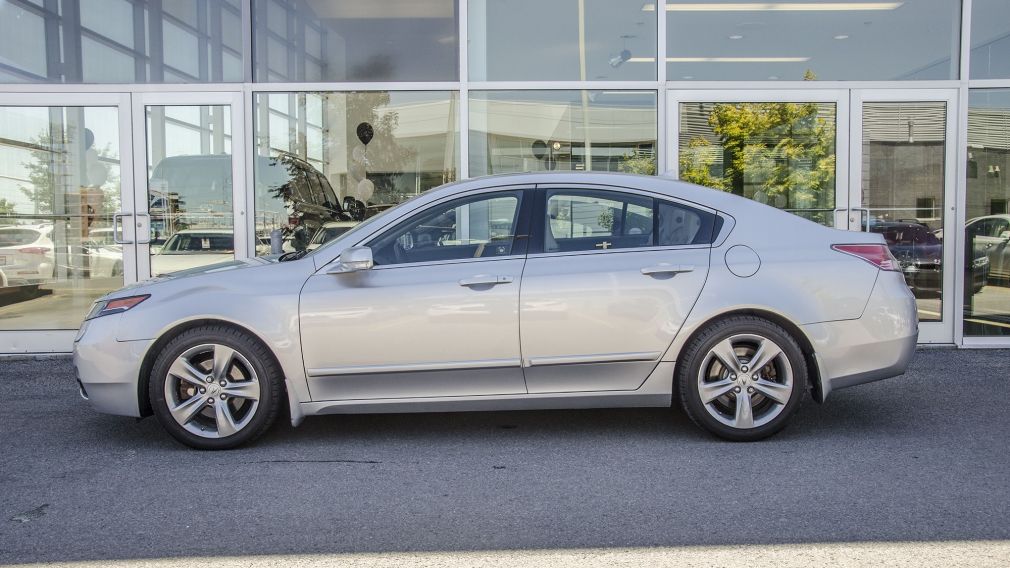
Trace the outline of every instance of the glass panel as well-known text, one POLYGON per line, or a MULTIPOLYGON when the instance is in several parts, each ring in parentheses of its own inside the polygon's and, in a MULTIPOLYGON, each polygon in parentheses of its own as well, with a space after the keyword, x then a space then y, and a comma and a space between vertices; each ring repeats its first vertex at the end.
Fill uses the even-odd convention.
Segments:
POLYGON ((171 83, 238 82, 243 80, 241 44, 241 8, 226 0, 137 2, 124 0, 81 0, 73 2, 46 2, 39 6, 20 1, 0 1, 0 82, 103 83, 171 83))
POLYGON ((523 253, 513 250, 522 192, 517 191, 499 193, 453 201, 447 204, 434 207, 412 218, 369 243, 373 250, 373 257, 376 265, 384 265, 508 256, 523 253))
POLYGON ((469 63, 469 79, 478 81, 493 80, 656 80, 656 10, 644 11, 642 0, 558 0, 547 2, 540 0, 470 0, 468 5, 469 63))
POLYGON ((0 107, 0 330, 77 329, 95 298, 123 286, 123 248, 112 241, 112 217, 120 208, 120 171, 118 109, 103 107, 0 107))
POLYGON ((458 94, 446 92, 325 92, 256 94, 255 124, 257 153, 254 164, 255 182, 257 254, 312 249, 343 232, 355 224, 428 189, 455 180, 458 161, 456 117, 458 94))
POLYGON ((550 191, 547 196, 544 252, 563 252, 647 247, 653 245, 653 199, 635 195, 596 191, 550 191))
POLYGON ((655 150, 657 127, 656 92, 648 91, 470 91, 470 176, 529 171, 564 170, 621 171, 651 175, 655 174, 655 150))
POLYGON ((971 30, 970 79, 1010 79, 1010 4, 1005 0, 973 0, 972 7, 971 30))
POLYGON ((861 203, 868 211, 863 220, 869 231, 882 234, 893 255, 898 259, 907 283, 916 297, 919 321, 941 321, 941 316, 944 198, 945 177, 944 173, 946 114, 946 102, 868 102, 863 104, 863 115, 861 203))
POLYGON ((151 275, 158 275, 234 259, 234 238, 230 106, 148 106, 147 111, 148 197, 151 228, 150 245, 151 275))
MULTIPOLYGON (((958 50, 961 4, 959 0, 924 0, 887 2, 816 0, 801 2, 728 2, 724 0, 667 0, 667 71, 669 80, 863 80, 956 79, 958 75, 958 50)), ((655 11, 655 4, 647 2, 642 9, 655 11)))
POLYGON ((966 222, 964 335, 969 336, 1010 336, 1010 207, 1010 184, 1004 174, 1010 166, 1010 89, 995 90, 971 90, 969 99, 966 222))
POLYGON ((458 44, 456 0, 344 0, 337 2, 326 0, 307 0, 296 2, 281 0, 253 0, 255 80, 263 82, 328 81, 452 81, 458 78, 458 44))
POLYGON ((692 102, 680 104, 679 161, 680 180, 730 192, 794 213, 815 222, 830 226, 834 224, 836 180, 836 109, 834 103, 775 102, 723 103, 692 102))

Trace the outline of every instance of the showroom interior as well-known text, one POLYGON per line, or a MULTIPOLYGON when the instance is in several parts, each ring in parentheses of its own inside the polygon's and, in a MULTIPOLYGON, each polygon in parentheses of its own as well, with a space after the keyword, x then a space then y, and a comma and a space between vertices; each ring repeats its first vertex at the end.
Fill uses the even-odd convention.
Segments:
POLYGON ((133 281, 206 264, 315 248, 368 218, 440 184, 471 177, 523 171, 611 171, 668 176, 735 193, 839 229, 881 233, 898 260, 918 303, 922 343, 971 347, 1010 347, 1010 150, 1010 3, 1000 0, 793 1, 653 0, 0 0, 0 354, 66 352, 94 299, 133 281))

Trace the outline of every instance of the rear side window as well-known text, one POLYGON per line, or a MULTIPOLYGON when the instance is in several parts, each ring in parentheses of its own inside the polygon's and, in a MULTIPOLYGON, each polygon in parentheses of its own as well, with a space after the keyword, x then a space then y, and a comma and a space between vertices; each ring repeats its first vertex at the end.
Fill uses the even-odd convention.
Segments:
POLYGON ((544 252, 557 252, 620 249, 662 246, 709 244, 713 241, 718 217, 713 214, 680 204, 629 193, 591 190, 549 190, 546 197, 544 228, 544 252))

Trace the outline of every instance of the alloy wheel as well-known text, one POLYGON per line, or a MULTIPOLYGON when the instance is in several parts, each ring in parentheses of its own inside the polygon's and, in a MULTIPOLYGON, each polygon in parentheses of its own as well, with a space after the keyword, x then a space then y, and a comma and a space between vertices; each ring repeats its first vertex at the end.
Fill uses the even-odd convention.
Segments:
POLYGON ((238 433, 251 422, 259 405, 260 395, 260 381, 251 363, 243 355, 232 348, 221 344, 201 344, 188 349, 176 358, 169 368, 165 382, 165 399, 169 412, 175 421, 189 432, 204 438, 225 438, 238 433))
POLYGON ((697 379, 697 386, 701 401, 707 412, 718 421, 733 428, 742 429, 757 428, 769 423, 784 410, 792 395, 794 382, 791 363, 779 345, 766 337, 756 334, 737 334, 724 339, 711 348, 702 362, 697 379))

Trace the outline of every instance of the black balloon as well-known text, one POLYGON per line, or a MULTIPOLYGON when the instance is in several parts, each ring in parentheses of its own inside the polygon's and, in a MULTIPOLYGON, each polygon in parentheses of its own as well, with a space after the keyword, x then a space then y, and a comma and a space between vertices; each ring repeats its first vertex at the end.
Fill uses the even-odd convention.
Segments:
POLYGON ((372 139, 374 134, 374 131, 372 125, 366 122, 363 122, 358 125, 356 129, 356 133, 358 138, 363 144, 367 146, 372 139))

